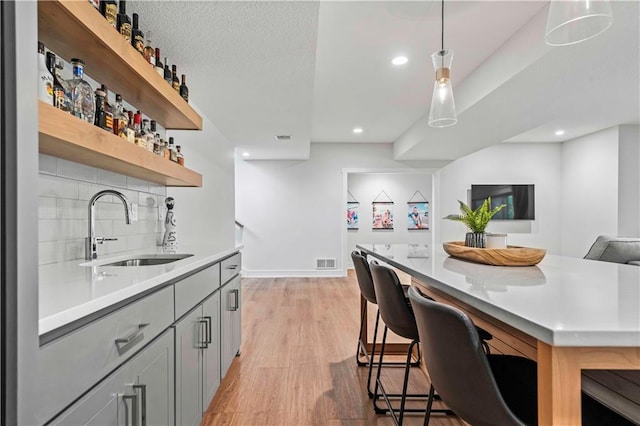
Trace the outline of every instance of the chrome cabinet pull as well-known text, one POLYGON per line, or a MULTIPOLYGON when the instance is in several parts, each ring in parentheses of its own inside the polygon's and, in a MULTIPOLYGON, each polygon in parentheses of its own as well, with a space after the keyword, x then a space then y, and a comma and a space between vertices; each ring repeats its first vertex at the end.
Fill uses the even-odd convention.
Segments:
POLYGON ((137 406, 138 396, 136 392, 132 395, 127 395, 129 394, 122 395, 122 399, 123 399, 126 410, 125 415, 125 426, 130 426, 129 419, 129 404, 127 404, 127 401, 131 401, 131 413, 132 413, 131 417, 132 419, 131 426, 138 426, 138 421, 137 406))
POLYGON ((231 305, 229 309, 230 311, 234 311, 238 310, 239 306, 239 291, 238 289, 234 289, 229 293, 234 295, 234 302, 232 306, 231 305))
POLYGON ((207 336, 207 332, 208 322, 204 319, 200 319, 199 321, 198 319, 198 324, 202 325, 203 324, 205 328, 205 333, 203 338, 202 328, 203 327, 199 326, 198 334, 199 334, 198 348, 204 349, 208 348, 207 336))
POLYGON ((136 393, 136 397, 137 395, 137 390, 140 389, 141 393, 141 426, 146 426, 146 419, 147 415, 146 410, 146 385, 144 384, 141 384, 137 385, 133 385, 133 388, 136 393))
POLYGON ((226 269, 233 270, 237 269, 239 265, 235 264, 231 265, 230 265, 226 267, 226 269))
POLYGON ((122 338, 115 339, 115 344, 117 348, 119 356, 123 354, 133 346, 137 343, 144 338, 143 329, 150 325, 149 323, 142 323, 138 325, 138 329, 133 333, 126 337, 122 338))
POLYGON ((207 343, 210 344, 212 343, 212 317, 210 316, 205 316, 204 319, 208 322, 207 329, 207 343))

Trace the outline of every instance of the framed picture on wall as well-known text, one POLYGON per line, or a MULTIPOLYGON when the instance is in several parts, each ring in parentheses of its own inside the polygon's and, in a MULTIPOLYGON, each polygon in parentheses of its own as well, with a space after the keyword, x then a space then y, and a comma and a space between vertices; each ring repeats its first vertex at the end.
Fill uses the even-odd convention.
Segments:
POLYGON ((429 202, 407 202, 408 210, 407 216, 408 218, 408 230, 429 230, 429 202))
POLYGON ((347 230, 355 230, 359 229, 359 215, 358 210, 359 206, 359 202, 347 202, 347 230))
POLYGON ((394 202, 372 202, 372 230, 388 229, 393 230, 393 210, 394 202))

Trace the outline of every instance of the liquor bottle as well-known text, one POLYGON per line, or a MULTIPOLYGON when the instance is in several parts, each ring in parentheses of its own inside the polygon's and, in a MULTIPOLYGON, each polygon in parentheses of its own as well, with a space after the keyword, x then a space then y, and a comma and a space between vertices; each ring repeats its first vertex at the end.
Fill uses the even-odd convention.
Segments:
POLYGON ((170 85, 172 85, 172 74, 168 64, 167 58, 165 56, 165 61, 163 73, 164 80, 170 85))
POLYGON ((142 54, 144 53, 144 36, 143 32, 139 28, 139 18, 137 13, 133 13, 133 24, 131 36, 131 42, 132 46, 142 54))
POLYGON ((182 82, 179 88, 180 95, 187 103, 189 99, 189 91, 187 86, 186 85, 186 80, 185 73, 181 75, 182 82))
POLYGON ((143 129, 142 134, 145 141, 145 147, 148 151, 153 152, 154 146, 155 131, 152 131, 149 120, 144 118, 143 123, 143 129))
POLYGON ((176 65, 172 65, 172 86, 175 90, 179 92, 180 90, 180 81, 177 76, 177 69, 176 65))
POLYGON ((38 62, 38 95, 40 100, 50 105, 54 105, 54 79, 52 74, 47 67, 44 44, 42 42, 38 42, 38 55, 39 53, 38 62))
POLYGON ((180 165, 184 166, 184 157, 182 153, 181 152, 181 146, 177 145, 179 146, 176 146, 177 154, 177 163, 180 165))
POLYGON ((100 11, 101 13, 109 23, 111 25, 115 28, 117 28, 117 21, 118 7, 115 0, 100 0, 100 11))
POLYGON ((100 89, 96 89, 95 94, 95 102, 96 100, 95 110, 94 125, 104 129, 105 127, 105 120, 104 101, 106 94, 100 89))
POLYGON ((100 0, 88 0, 91 5, 99 11, 100 9, 100 0))
POLYGON ((174 138, 173 137, 169 137, 169 157, 170 161, 177 162, 177 152, 175 148, 174 142, 174 138))
POLYGON ((133 129, 135 133, 135 138, 134 143, 139 146, 146 149, 146 142, 143 137, 142 128, 142 114, 138 110, 133 117, 133 129))
POLYGON ((114 119, 113 130, 114 134, 124 139, 127 139, 126 130, 128 123, 128 116, 125 112, 121 94, 116 94, 115 98, 116 100, 114 108, 114 119))
POLYGON ((155 66, 155 50, 152 46, 151 35, 151 31, 147 31, 146 36, 146 44, 144 48, 143 55, 145 59, 146 60, 153 66, 155 66))
POLYGON ((134 115, 132 111, 127 111, 128 119, 128 124, 125 130, 127 142, 128 141, 132 143, 135 143, 135 136, 134 119, 134 115))
POLYGON ((164 76, 164 68, 162 63, 160 59, 161 58, 160 54, 160 50, 159 48, 155 48, 155 69, 158 74, 162 77, 164 76))
POLYGON ((46 52, 47 63, 47 67, 49 70, 53 77, 53 106, 67 112, 71 112, 71 102, 68 94, 66 82, 63 81, 59 75, 59 70, 62 69, 62 63, 57 64, 56 57, 52 52, 46 52))
POLYGON ((119 5, 119 12, 117 16, 117 29, 119 32, 127 42, 131 42, 131 38, 132 30, 131 22, 129 18, 126 13, 126 7, 125 0, 120 0, 119 5))
POLYGON ((156 154, 159 154, 160 148, 160 138, 158 133, 157 132, 157 124, 155 120, 151 120, 150 123, 151 143, 152 149, 150 150, 156 154))
POLYGON ((170 150, 169 143, 166 139, 164 142, 163 153, 163 155, 166 160, 170 160, 170 150))
POLYGON ((112 132, 114 127, 114 111, 113 107, 109 102, 109 92, 106 86, 102 83, 101 89, 105 94, 103 103, 103 107, 105 116, 105 129, 112 132))
POLYGON ((72 114, 90 123, 94 122, 95 109, 94 94, 93 90, 90 84, 83 79, 84 71, 84 61, 77 58, 72 58, 71 62, 73 69, 73 78, 69 83, 69 90, 71 95, 72 109, 72 114))

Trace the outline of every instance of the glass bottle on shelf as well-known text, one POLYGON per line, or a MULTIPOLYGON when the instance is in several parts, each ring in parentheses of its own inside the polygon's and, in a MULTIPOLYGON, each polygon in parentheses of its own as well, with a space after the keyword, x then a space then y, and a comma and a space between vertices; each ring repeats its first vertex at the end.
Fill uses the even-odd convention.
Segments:
POLYGON ((124 139, 127 139, 126 130, 128 123, 128 116, 125 112, 124 106, 121 94, 116 94, 115 98, 116 100, 114 108, 114 119, 113 132, 118 136, 124 139))
POLYGON ((144 58, 153 66, 155 66, 155 50, 152 46, 151 36, 151 31, 147 31, 146 36, 146 42, 143 53, 144 58))
POLYGON ((38 96, 40 100, 50 105, 54 105, 54 79, 52 74, 48 68, 45 53, 45 48, 43 42, 38 42, 38 96))
POLYGON ((133 24, 131 36, 131 40, 132 46, 142 54, 144 54, 144 36, 143 32, 139 28, 139 17, 137 13, 133 13, 133 24))
POLYGON ((100 0, 100 11, 107 21, 111 25, 115 28, 117 28, 117 21, 118 7, 115 0, 100 0))
POLYGON ((71 112, 71 101, 68 94, 67 85, 62 79, 59 74, 60 69, 62 69, 62 63, 57 61, 55 55, 51 52, 46 52, 47 63, 47 67, 52 75, 53 77, 53 106, 67 112, 71 112))
POLYGON ((150 144, 152 147, 151 151, 159 155, 160 151, 160 137, 158 133, 157 132, 157 124, 155 120, 151 120, 150 123, 151 142, 150 144))
POLYGON ((93 124, 94 120, 95 110, 94 93, 90 84, 83 79, 84 71, 84 61, 77 58, 72 58, 71 62, 73 69, 73 78, 69 83, 69 90, 71 95, 72 109, 72 113, 83 120, 93 124))
POLYGON ((163 153, 163 155, 166 160, 170 160, 170 149, 169 142, 166 140, 164 140, 163 153))
MULTIPOLYGON (((149 120, 145 119, 143 121, 143 137, 145 141, 145 147, 148 151, 153 152, 154 146, 155 130, 152 130, 149 120)), ((155 121, 153 121, 154 125, 155 128, 155 121)))
POLYGON ((184 166, 184 157, 182 153, 181 152, 181 146, 176 146, 177 163, 180 165, 184 166))
POLYGON ((165 60, 163 74, 164 80, 170 85, 172 85, 172 74, 170 69, 169 68, 168 61, 166 57, 165 56, 165 60))
POLYGON ((146 142, 143 137, 142 128, 142 116, 139 110, 133 116, 133 129, 135 133, 134 143, 142 148, 146 148, 146 142))
POLYGON ((164 76, 164 69, 163 65, 161 61, 160 50, 159 48, 155 48, 155 69, 158 74, 162 77, 164 76))
POLYGON ((125 0, 119 0, 119 12, 117 16, 117 29, 122 36, 127 42, 131 43, 131 39, 132 29, 131 22, 126 12, 126 5, 125 0))
POLYGON ((101 89, 105 94, 103 103, 103 107, 105 115, 105 129, 112 132, 114 125, 113 120, 114 122, 114 111, 113 107, 109 102, 109 92, 106 85, 102 84, 101 89))
POLYGON ((135 143, 135 138, 136 134, 134 124, 134 115, 132 111, 127 111, 128 119, 128 124, 125 130, 127 142, 128 141, 132 143, 135 143))
POLYGON ((180 95, 187 103, 189 99, 189 91, 187 86, 186 85, 186 79, 185 74, 182 74, 181 77, 182 81, 180 86, 179 89, 180 95))
POLYGON ((174 142, 174 138, 173 137, 169 137, 169 157, 170 161, 177 162, 177 152, 175 148, 174 142))
POLYGON ((104 129, 106 125, 105 124, 105 115, 104 106, 105 92, 100 88, 95 90, 95 100, 96 104, 95 109, 94 125, 104 129))
POLYGON ((180 90, 180 81, 177 76, 177 68, 175 64, 173 65, 172 66, 172 86, 175 90, 179 92, 180 90))
POLYGON ((88 0, 91 5, 99 11, 100 9, 100 0, 88 0))

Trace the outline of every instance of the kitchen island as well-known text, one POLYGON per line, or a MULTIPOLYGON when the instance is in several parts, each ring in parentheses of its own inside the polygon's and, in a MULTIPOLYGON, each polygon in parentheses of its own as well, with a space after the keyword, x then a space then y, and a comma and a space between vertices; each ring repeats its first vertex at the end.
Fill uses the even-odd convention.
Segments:
POLYGON ((496 323, 505 325, 505 329, 513 328, 535 344, 529 357, 538 360, 538 383, 539 425, 581 425, 580 395, 581 391, 581 370, 640 370, 640 267, 593 261, 548 254, 539 265, 527 267, 502 267, 476 264, 449 257, 442 249, 428 250, 425 257, 411 257, 409 245, 362 244, 357 246, 362 251, 410 275, 413 283, 434 294, 440 294, 439 300, 456 301, 496 323))

